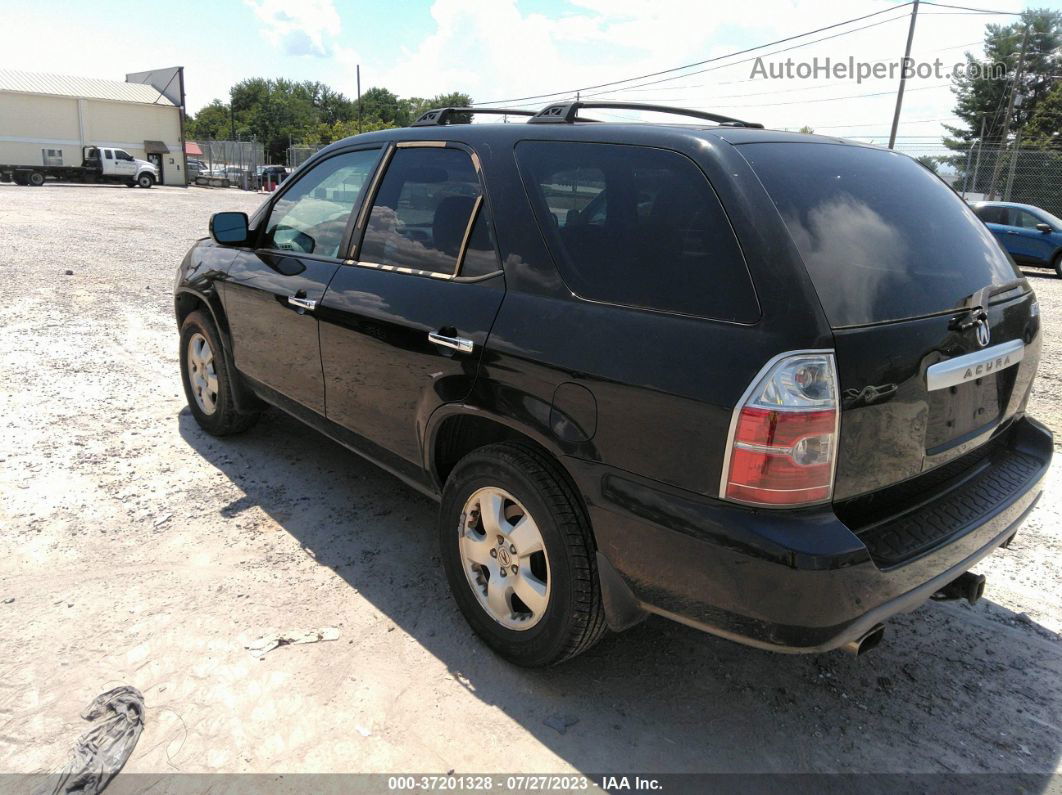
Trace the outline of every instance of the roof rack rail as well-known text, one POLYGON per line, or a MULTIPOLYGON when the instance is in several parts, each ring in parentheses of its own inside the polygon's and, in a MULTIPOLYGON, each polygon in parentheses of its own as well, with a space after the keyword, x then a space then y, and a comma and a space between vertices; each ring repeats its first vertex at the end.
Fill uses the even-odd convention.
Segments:
POLYGON ((476 114, 511 115, 527 116, 531 117, 536 115, 536 111, 499 108, 444 107, 430 110, 423 113, 409 126, 413 127, 448 125, 451 115, 457 113, 476 114))
POLYGON ((573 123, 577 121, 590 121, 578 117, 579 110, 587 108, 633 110, 658 112, 686 116, 712 121, 724 126, 741 127, 763 129, 763 123, 750 122, 709 112, 666 106, 648 104, 605 101, 568 101, 547 106, 532 117, 527 123, 573 123))

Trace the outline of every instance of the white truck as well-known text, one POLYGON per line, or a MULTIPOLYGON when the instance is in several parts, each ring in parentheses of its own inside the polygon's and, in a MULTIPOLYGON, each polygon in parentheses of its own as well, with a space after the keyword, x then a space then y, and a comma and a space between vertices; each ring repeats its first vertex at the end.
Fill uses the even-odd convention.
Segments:
POLYGON ((86 146, 82 148, 83 160, 80 166, 9 164, 0 164, 0 181, 13 182, 18 185, 43 186, 49 179, 62 182, 103 183, 108 182, 150 188, 159 180, 156 166, 149 162, 135 158, 120 148, 97 146, 86 146))

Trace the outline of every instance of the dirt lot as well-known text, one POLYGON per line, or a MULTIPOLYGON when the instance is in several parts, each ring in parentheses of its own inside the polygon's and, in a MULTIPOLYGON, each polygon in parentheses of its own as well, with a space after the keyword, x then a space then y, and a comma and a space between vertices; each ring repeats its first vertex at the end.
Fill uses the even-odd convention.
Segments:
MULTIPOLYGON (((518 670, 493 656, 472 637, 448 595, 432 532, 434 505, 328 440, 274 411, 245 436, 221 442, 200 433, 188 413, 179 381, 171 291, 176 264, 216 209, 252 209, 261 198, 233 191, 57 186, 34 189, 1 185, 0 195, 0 314, 3 331, 0 430, 0 771, 33 772, 59 766, 86 725, 78 713, 101 691, 122 684, 136 685, 147 698, 146 728, 126 769, 132 772, 415 771, 419 772, 810 771, 955 772, 1062 770, 1062 560, 1059 527, 1062 487, 1056 476, 1011 549, 1001 550, 977 569, 989 577, 987 596, 976 606, 937 602, 891 622, 884 645, 863 659, 836 654, 796 657, 761 653, 654 618, 566 665, 545 671, 518 670), (243 645, 269 631, 337 626, 340 640, 278 649, 256 661, 243 645), (559 716, 577 720, 564 734, 546 724, 559 716)), ((1062 280, 1030 270, 1049 335, 1032 411, 1062 433, 1062 342, 1052 334, 1062 323, 1062 280)))

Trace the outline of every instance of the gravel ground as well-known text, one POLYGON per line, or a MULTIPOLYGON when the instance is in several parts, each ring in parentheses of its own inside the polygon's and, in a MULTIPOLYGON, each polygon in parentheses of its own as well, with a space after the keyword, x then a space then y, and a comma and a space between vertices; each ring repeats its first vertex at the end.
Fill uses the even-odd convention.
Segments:
MULTIPOLYGON (((890 622, 885 643, 868 657, 776 655, 746 648, 654 618, 570 663, 547 671, 519 670, 497 659, 473 638, 448 596, 432 532, 434 505, 360 459, 275 411, 244 436, 221 442, 201 433, 186 410, 179 381, 171 291, 176 264, 216 209, 251 210, 261 198, 235 191, 58 186, 32 189, 1 185, 0 195, 0 311, 4 332, 0 402, 0 635, 7 642, 0 666, 0 772, 53 770, 86 727, 78 714, 98 693, 122 683, 137 686, 147 698, 146 727, 126 772, 416 771, 420 772, 701 771, 1048 772, 1062 769, 1062 606, 1058 523, 1062 492, 1057 476, 1010 550, 1001 550, 977 569, 989 577, 987 596, 976 606, 935 602, 890 622), (243 646, 270 631, 337 626, 340 640, 280 648, 257 661, 243 646)), ((1032 411, 1062 435, 1062 343, 1049 334, 1062 317, 1062 279, 1030 271, 1049 333, 1032 411)))

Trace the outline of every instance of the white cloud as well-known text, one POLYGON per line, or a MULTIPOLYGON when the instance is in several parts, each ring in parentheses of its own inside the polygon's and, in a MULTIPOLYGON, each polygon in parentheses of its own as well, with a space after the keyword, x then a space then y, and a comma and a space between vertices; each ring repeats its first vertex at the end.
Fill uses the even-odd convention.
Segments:
MULTIPOLYGON (((478 101, 527 96, 607 82, 709 58, 874 12, 887 12, 850 26, 865 29, 774 57, 876 60, 901 57, 910 7, 891 9, 879 0, 749 0, 739 3, 691 3, 686 0, 570 0, 570 9, 554 18, 521 11, 516 0, 436 0, 430 9, 437 28, 419 42, 397 45, 393 62, 371 65, 375 84, 384 85, 402 95, 426 96, 453 90, 467 91, 478 101), (890 17, 904 18, 877 25, 890 17)), ((722 68, 710 63, 703 74, 597 97, 693 107, 725 108, 722 112, 759 120, 776 127, 829 126, 836 135, 888 130, 894 100, 895 80, 865 82, 808 80, 749 82, 751 63, 722 68), (784 105, 780 103, 885 91, 881 97, 784 105), (874 124, 871 128, 833 129, 833 124, 874 124)), ((920 16, 915 38, 914 56, 981 41, 986 22, 1010 22, 1012 18, 937 14, 920 16)), ((906 97, 904 120, 950 117, 954 101, 948 88, 928 88, 947 80, 912 80, 906 97)), ((939 124, 910 124, 910 134, 939 134, 939 124)), ((948 63, 962 60, 962 47, 938 53, 948 63)), ((831 30, 777 47, 781 49, 840 32, 831 30)), ((997 0, 995 8, 1020 10, 1020 0, 997 0)), ((523 105, 540 108, 548 100, 529 100, 523 105)))
POLYGON ((301 0, 294 4, 287 0, 245 0, 246 4, 253 9, 255 16, 260 24, 260 32, 265 40, 278 47, 287 55, 331 58, 336 50, 335 39, 341 29, 341 20, 332 0, 301 0))

